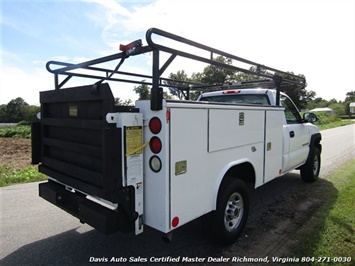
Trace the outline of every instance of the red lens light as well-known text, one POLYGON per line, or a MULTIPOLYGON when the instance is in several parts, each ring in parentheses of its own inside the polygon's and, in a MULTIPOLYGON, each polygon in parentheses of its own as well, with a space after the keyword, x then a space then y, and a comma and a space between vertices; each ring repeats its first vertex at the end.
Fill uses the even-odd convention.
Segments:
POLYGON ((157 137, 153 137, 150 139, 150 143, 149 143, 151 151, 156 154, 160 152, 162 148, 162 144, 160 139, 157 137))
POLYGON ((228 91, 223 91, 223 94, 229 94, 240 93, 240 90, 226 90, 228 91))
POLYGON ((178 218, 177 216, 173 218, 172 221, 172 225, 173 227, 177 227, 179 223, 179 216, 178 218))
POLYGON ((161 130, 162 126, 160 119, 158 117, 154 117, 150 119, 149 123, 149 127, 150 131, 154 134, 158 134, 161 130))

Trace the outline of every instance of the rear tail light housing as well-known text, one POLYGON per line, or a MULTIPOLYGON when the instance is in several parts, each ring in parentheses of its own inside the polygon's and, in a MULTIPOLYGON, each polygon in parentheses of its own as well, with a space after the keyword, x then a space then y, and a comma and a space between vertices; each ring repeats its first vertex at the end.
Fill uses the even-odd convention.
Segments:
POLYGON ((158 173, 161 169, 162 167, 162 163, 159 157, 155 155, 150 158, 149 163, 150 167, 153 172, 158 173))
POLYGON ((157 137, 155 136, 150 139, 150 143, 149 143, 151 151, 156 154, 160 152, 162 148, 162 143, 160 139, 157 137))
MULTIPOLYGON (((152 134, 156 135, 160 133, 162 129, 162 123, 161 121, 157 116, 153 117, 149 120, 149 129, 152 134)), ((160 172, 162 168, 162 162, 160 158, 156 155, 150 156, 149 163, 150 170, 156 173, 160 172)), ((151 152, 155 154, 157 154, 161 152, 162 148, 162 144, 161 139, 157 136, 153 136, 150 140, 149 144, 151 152)))
POLYGON ((161 129, 162 129, 162 125, 161 121, 158 117, 154 117, 150 119, 149 123, 149 127, 150 131, 154 134, 156 134, 160 133, 161 129))

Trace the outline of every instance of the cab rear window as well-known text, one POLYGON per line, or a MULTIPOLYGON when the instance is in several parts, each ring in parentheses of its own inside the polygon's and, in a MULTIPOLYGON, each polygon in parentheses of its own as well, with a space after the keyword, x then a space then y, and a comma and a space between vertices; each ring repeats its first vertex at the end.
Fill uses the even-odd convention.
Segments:
POLYGON ((241 104, 262 105, 270 105, 269 99, 268 99, 267 95, 263 94, 262 95, 254 94, 237 94, 233 95, 227 94, 229 95, 219 95, 206 97, 202 97, 199 101, 216 102, 222 103, 241 104))

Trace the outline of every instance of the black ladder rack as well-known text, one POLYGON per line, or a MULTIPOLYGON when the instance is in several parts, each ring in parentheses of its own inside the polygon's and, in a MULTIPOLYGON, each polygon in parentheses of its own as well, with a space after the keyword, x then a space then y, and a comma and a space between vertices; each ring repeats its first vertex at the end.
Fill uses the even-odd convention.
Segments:
POLYGON ((277 101, 279 100, 279 95, 282 84, 294 84, 304 88, 306 84, 305 78, 296 75, 263 65, 254 62, 219 50, 170 33, 156 28, 151 28, 146 33, 147 46, 142 46, 142 42, 139 40, 122 47, 123 52, 77 64, 72 64, 55 61, 49 61, 46 65, 47 70, 55 75, 55 90, 62 88, 72 77, 79 77, 90 78, 100 80, 95 84, 98 84, 105 80, 148 85, 152 85, 151 94, 151 110, 162 110, 162 105, 163 95, 161 87, 173 87, 163 82, 175 82, 176 88, 188 93, 193 90, 200 90, 210 88, 223 87, 223 85, 209 84, 202 84, 184 81, 174 80, 162 77, 163 73, 174 60, 178 56, 202 62, 208 64, 252 75, 261 79, 254 82, 267 83, 272 82, 277 91, 277 101), (153 58, 152 71, 152 75, 148 75, 119 71, 119 67, 123 64, 125 60, 132 56, 137 56, 151 51, 153 58), (160 44, 155 40, 164 38, 177 43, 182 43, 186 45, 202 51, 207 52, 208 56, 203 56, 193 53, 177 49, 160 44), (214 56, 223 56, 245 64, 250 68, 243 68, 213 60, 214 56), (121 59, 115 70, 99 67, 96 65, 114 60, 121 59), (160 67, 160 52, 164 52, 170 55, 166 62, 160 67), (65 77, 62 82, 59 82, 59 75, 64 75, 65 77), (116 78, 112 76, 116 73, 123 78, 116 78), (94 74, 84 73, 83 70, 94 72, 94 74), (132 79, 141 77, 144 81, 132 79), (257 71, 252 71, 250 67, 254 67, 257 71), (53 65, 60 68, 52 69, 53 65))

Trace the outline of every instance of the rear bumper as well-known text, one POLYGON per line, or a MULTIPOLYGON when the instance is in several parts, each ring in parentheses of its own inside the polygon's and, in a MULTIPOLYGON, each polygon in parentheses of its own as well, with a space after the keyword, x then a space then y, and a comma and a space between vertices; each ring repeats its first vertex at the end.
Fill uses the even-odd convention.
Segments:
POLYGON ((101 205, 87 199, 85 195, 78 192, 74 193, 66 190, 64 186, 52 181, 39 184, 39 196, 76 217, 83 223, 86 223, 103 233, 110 234, 120 230, 127 231, 131 226, 124 212, 118 208, 118 210, 111 210, 102 206, 101 205))

